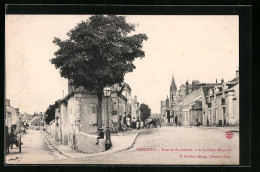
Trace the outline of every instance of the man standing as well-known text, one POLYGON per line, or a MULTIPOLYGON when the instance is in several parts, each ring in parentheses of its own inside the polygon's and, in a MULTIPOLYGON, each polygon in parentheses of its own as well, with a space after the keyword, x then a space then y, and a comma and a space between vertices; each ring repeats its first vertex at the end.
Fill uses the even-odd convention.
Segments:
POLYGON ((177 128, 178 122, 178 116, 175 116, 175 122, 177 128))
POLYGON ((132 122, 132 128, 135 129, 136 129, 136 119, 137 118, 133 117, 132 122))

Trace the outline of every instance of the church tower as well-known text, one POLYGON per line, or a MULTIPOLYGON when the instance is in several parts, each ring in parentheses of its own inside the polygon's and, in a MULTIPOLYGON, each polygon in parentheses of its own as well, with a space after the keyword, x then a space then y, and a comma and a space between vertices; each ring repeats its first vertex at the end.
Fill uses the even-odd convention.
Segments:
POLYGON ((172 76, 172 79, 170 87, 170 102, 172 105, 175 99, 176 101, 175 97, 176 97, 177 88, 175 83, 174 76, 172 76))

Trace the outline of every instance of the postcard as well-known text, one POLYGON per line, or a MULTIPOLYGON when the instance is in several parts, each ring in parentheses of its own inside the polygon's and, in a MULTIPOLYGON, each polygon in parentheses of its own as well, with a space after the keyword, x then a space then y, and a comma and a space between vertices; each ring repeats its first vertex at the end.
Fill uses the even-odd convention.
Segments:
POLYGON ((5 59, 6 87, 5 110, 5 165, 22 164, 111 164, 118 165, 122 164, 131 165, 240 165, 240 132, 239 51, 239 15, 169 15, 91 14, 87 15, 65 14, 5 14, 5 59))

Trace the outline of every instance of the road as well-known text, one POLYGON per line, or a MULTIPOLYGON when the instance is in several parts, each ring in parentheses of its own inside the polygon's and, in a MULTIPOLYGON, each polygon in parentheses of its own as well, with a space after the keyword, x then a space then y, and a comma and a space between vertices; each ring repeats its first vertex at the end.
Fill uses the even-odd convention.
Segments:
POLYGON ((55 150, 45 139, 44 135, 40 132, 43 132, 39 130, 28 130, 26 134, 22 135, 22 144, 23 142, 22 149, 22 153, 19 153, 19 148, 17 148, 14 144, 14 149, 10 149, 10 154, 6 155, 6 164, 40 164, 45 162, 46 161, 51 161, 59 159, 63 159, 67 158, 65 157, 55 150))
POLYGON ((133 148, 126 151, 117 153, 112 155, 101 156, 80 158, 66 159, 53 161, 49 161, 49 163, 60 164, 161 164, 182 165, 186 164, 193 165, 218 165, 216 164, 234 165, 239 163, 239 134, 235 131, 233 138, 229 139, 225 138, 225 133, 229 128, 221 128, 187 127, 165 126, 161 128, 147 129, 143 129, 140 133, 133 148))

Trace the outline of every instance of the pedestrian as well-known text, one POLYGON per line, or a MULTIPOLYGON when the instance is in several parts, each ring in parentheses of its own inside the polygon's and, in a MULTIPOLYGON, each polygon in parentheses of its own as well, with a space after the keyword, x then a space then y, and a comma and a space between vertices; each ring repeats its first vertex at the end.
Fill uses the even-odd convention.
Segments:
POLYGON ((141 121, 140 124, 140 128, 143 128, 144 126, 143 121, 141 121))
POLYGON ((135 117, 133 117, 132 124, 132 128, 135 129, 136 129, 136 124, 137 122, 135 117))
POLYGON ((126 119, 127 128, 129 129, 131 124, 130 123, 130 118, 128 116, 126 119))
POLYGON ((122 116, 120 114, 119 119, 119 125, 118 129, 119 127, 119 133, 122 129, 122 123, 121 125, 122 121, 122 116))
POLYGON ((199 124, 198 123, 198 119, 196 117, 196 121, 195 125, 198 126, 199 124))
POLYGON ((207 126, 209 126, 209 120, 207 115, 207 126))
POLYGON ((175 122, 177 128, 178 122, 178 116, 175 116, 175 122))
POLYGON ((139 119, 137 119, 136 126, 137 130, 141 129, 140 128, 140 123, 139 119))
POLYGON ((99 129, 99 136, 97 137, 97 141, 96 145, 100 144, 99 143, 99 139, 104 139, 104 135, 103 128, 99 128, 98 131, 99 129))

